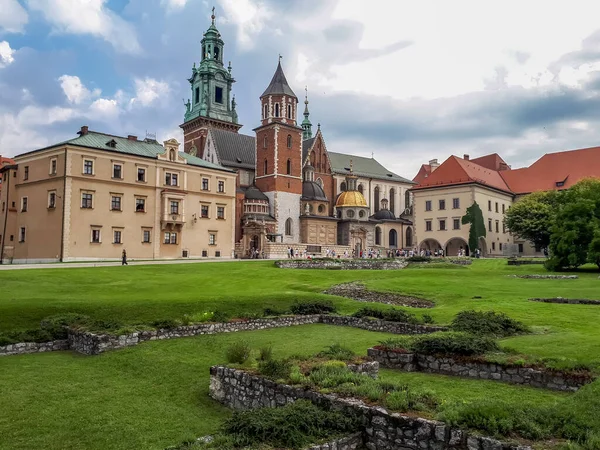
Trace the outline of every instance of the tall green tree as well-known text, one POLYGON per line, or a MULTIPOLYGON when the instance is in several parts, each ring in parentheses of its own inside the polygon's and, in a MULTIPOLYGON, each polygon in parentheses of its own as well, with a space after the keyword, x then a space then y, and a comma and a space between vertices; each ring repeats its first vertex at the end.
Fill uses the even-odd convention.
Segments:
POLYGON ((509 231, 514 235, 530 242, 537 248, 544 248, 549 246, 552 233, 551 228, 555 222, 563 193, 558 191, 547 191, 545 192, 535 192, 524 197, 512 205, 505 215, 504 223, 509 231))
POLYGON ((479 246, 479 238, 486 236, 486 230, 482 211, 477 202, 474 202, 471 206, 467 208, 466 213, 462 218, 461 221, 463 225, 470 224, 469 239, 469 246, 471 254, 473 256, 475 251, 479 246))

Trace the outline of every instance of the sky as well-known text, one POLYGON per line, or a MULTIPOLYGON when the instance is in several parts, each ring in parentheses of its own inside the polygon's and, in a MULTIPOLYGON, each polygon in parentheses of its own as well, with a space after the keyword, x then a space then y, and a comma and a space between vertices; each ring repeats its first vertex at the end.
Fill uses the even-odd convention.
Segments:
POLYGON ((185 110, 184 101, 191 97, 189 81, 192 65, 200 60, 200 40, 210 24, 211 7, 216 7, 216 24, 225 42, 224 59, 232 63, 241 132, 250 135, 260 120, 260 95, 269 83, 281 54, 286 78, 302 104, 306 86, 314 130, 319 122, 329 151, 373 157, 398 174, 412 179, 421 165, 436 157, 441 162, 451 155, 475 157, 497 152, 514 168, 527 166, 545 153, 600 145, 600 2, 589 0, 554 1, 478 0, 369 0, 204 0, 0 0, 0 155, 11 156, 73 138, 82 125, 107 134, 144 136, 155 133, 160 142, 173 137, 182 142, 181 124, 185 110))

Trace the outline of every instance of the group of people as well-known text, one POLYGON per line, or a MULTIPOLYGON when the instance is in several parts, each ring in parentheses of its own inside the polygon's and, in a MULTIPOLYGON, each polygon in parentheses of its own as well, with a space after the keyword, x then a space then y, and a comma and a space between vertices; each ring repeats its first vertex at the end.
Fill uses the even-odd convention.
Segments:
POLYGON ((259 250, 253 247, 252 247, 249 252, 249 257, 252 259, 264 259, 264 252, 261 253, 259 250))

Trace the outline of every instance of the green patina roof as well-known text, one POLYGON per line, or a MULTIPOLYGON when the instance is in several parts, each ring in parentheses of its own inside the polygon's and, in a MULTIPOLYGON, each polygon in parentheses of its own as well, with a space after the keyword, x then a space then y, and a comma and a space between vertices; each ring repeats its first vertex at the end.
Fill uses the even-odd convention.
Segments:
MULTIPOLYGON (((88 131, 87 133, 72 139, 64 141, 48 147, 19 155, 20 156, 49 148, 65 145, 69 145, 82 147, 117 153, 132 155, 146 158, 157 159, 157 156, 164 153, 165 148, 156 141, 147 139, 145 140, 132 140, 125 137, 120 137, 92 131, 88 131), (114 148, 106 144, 113 140, 117 143, 114 148)), ((224 167, 204 160, 200 158, 182 152, 178 152, 187 162, 190 165, 218 170, 232 172, 224 167)))
POLYGON ((390 171, 373 158, 369 158, 358 156, 331 152, 327 152, 331 163, 332 171, 337 174, 350 174, 350 160, 352 160, 352 173, 360 177, 371 178, 385 180, 389 180, 411 184, 417 184, 390 171))

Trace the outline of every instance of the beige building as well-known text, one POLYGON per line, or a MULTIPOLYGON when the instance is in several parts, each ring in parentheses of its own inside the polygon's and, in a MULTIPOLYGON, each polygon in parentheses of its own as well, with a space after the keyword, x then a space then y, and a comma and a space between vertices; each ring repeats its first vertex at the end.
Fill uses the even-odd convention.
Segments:
POLYGON ((128 259, 146 259, 211 257, 232 258, 234 249, 235 207, 235 172, 179 151, 179 143, 173 139, 164 142, 164 146, 151 139, 138 140, 135 136, 120 137, 94 132, 83 126, 78 137, 50 147, 15 156, 15 164, 4 167, 1 171, 3 186, 0 199, 2 209, 0 217, 0 254, 4 263, 100 260, 120 259, 125 249, 128 259))

